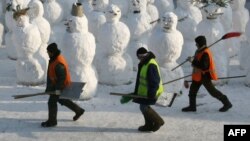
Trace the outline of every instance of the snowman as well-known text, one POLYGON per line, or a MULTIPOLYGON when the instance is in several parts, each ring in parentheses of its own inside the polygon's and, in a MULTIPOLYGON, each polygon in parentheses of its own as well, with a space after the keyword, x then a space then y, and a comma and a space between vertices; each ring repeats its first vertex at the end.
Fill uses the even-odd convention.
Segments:
POLYGON ((13 10, 26 8, 29 1, 30 0, 5 0, 3 5, 5 6, 4 9, 6 9, 5 17, 4 17, 6 28, 7 33, 4 36, 6 49, 7 49, 8 58, 13 59, 11 60, 15 60, 17 59, 17 55, 16 50, 13 44, 12 39, 12 31, 15 27, 15 22, 13 18, 13 10))
MULTIPOLYGON (((244 29, 246 29, 247 22, 249 21, 249 12, 245 7, 246 0, 238 0, 231 2, 231 6, 233 11, 232 15, 233 17, 233 30, 236 31, 241 32, 243 33, 248 32, 244 29)), ((247 50, 249 45, 247 41, 246 36, 244 33, 241 38, 235 38, 236 45, 232 49, 233 54, 231 55, 238 55, 238 57, 240 60, 240 68, 246 70, 247 68, 248 60, 246 60, 246 57, 249 56, 248 52, 247 50)))
POLYGON ((44 18, 47 19, 50 24, 51 28, 51 33, 49 43, 51 43, 56 42, 60 49, 63 43, 63 37, 60 35, 64 35, 66 31, 65 32, 65 27, 63 22, 62 22, 64 17, 64 13, 61 5, 55 0, 40 0, 43 2, 44 12, 44 18))
MULTIPOLYGON (((159 64, 161 71, 162 80, 163 82, 167 82, 173 80, 177 78, 183 77, 183 72, 182 67, 180 67, 173 71, 171 71, 172 68, 178 65, 177 60, 180 57, 182 49, 183 43, 183 37, 181 33, 181 32, 176 29, 178 20, 177 16, 172 12, 166 12, 163 16, 160 25, 161 23, 161 30, 158 30, 154 31, 150 38, 149 43, 149 49, 155 54, 159 64)), ((173 93, 178 93, 181 91, 183 84, 183 79, 172 83, 168 84, 164 86, 165 91, 173 93)))
MULTIPOLYGON (((231 6, 229 5, 231 4, 227 4, 225 7, 221 7, 222 11, 223 14, 219 17, 222 25, 223 25, 224 29, 224 30, 226 33, 230 32, 234 32, 235 30, 233 28, 233 19, 232 15, 233 15, 231 6)), ((233 59, 237 58, 237 59, 239 58, 235 56, 237 56, 239 52, 236 52, 237 50, 240 51, 239 50, 235 48, 239 48, 239 38, 234 38, 236 39, 225 40, 225 45, 227 48, 228 54, 230 58, 228 59, 233 59)))
POLYGON ((233 31, 232 28, 233 24, 233 20, 232 15, 233 17, 232 9, 230 4, 227 4, 226 7, 221 7, 222 9, 223 14, 220 16, 220 19, 225 31, 228 32, 233 31))
MULTIPOLYGON (((250 58, 249 57, 249 41, 246 40, 241 42, 240 53, 239 53, 240 55, 240 59, 239 57, 240 61, 240 69, 245 71, 248 70, 248 61, 250 58), (245 59, 248 58, 249 58, 249 59, 245 59)), ((248 27, 247 29, 249 29, 248 27)), ((247 30, 246 31, 247 33, 247 30)))
MULTIPOLYGON (((71 12, 71 16, 70 16, 65 20, 65 24, 66 28, 65 31, 66 31, 63 37, 63 43, 61 47, 62 53, 66 59, 66 60, 70 60, 71 58, 72 51, 71 42, 68 42, 67 38, 72 38, 72 33, 77 32, 85 33, 88 32, 88 20, 86 16, 83 12, 83 7, 82 3, 73 3, 72 5, 71 12), (76 26, 76 23, 79 21, 81 22, 76 26), (80 19, 80 20, 74 20, 76 19, 80 19), (73 31, 73 32, 71 31, 72 29, 73 31), (79 28, 81 27, 82 29, 79 28)), ((79 39, 78 37, 77 39, 79 39)))
POLYGON ((177 6, 175 10, 174 10, 178 15, 177 15, 179 19, 180 20, 178 21, 183 20, 189 16, 189 18, 192 18, 196 23, 197 24, 201 22, 199 21, 201 21, 203 17, 202 18, 202 14, 199 8, 196 6, 195 1, 184 0, 180 1, 182 0, 176 0, 176 4, 177 6), (181 16, 179 18, 178 14, 179 15, 181 16))
POLYGON ((39 62, 34 56, 37 52, 38 51, 41 44, 42 43, 39 30, 36 25, 30 24, 29 21, 29 17, 27 16, 27 12, 28 8, 24 9, 18 9, 14 12, 13 16, 16 22, 16 27, 13 31, 13 41, 12 41, 16 47, 17 51, 17 57, 18 57, 16 66, 17 82, 18 84, 25 85, 39 85, 44 83, 45 81, 45 72, 39 62))
MULTIPOLYGON (((202 9, 203 19, 198 25, 197 27, 197 31, 196 36, 203 35, 205 36, 207 40, 208 46, 214 42, 220 39, 225 33, 224 29, 218 17, 222 12, 221 7, 221 3, 209 2, 205 3, 202 9)), ((215 44, 210 48, 213 54, 216 66, 216 71, 218 75, 218 77, 227 77, 228 75, 229 58, 228 56, 227 47, 225 46, 225 42, 222 41, 215 44)), ((229 80, 219 80, 215 82, 217 83, 215 84, 224 84, 229 80)))
MULTIPOLYGON (((234 31, 238 31, 240 32, 245 33, 246 25, 249 19, 249 12, 245 7, 246 0, 241 0, 239 1, 233 1, 232 0, 231 5, 233 12, 232 11, 233 23, 233 29, 234 31)), ((240 62, 240 68, 244 70, 248 69, 246 64, 248 63, 246 59, 244 59, 248 56, 248 52, 247 50, 249 45, 247 41, 246 42, 246 38, 245 34, 244 34, 239 38, 233 39, 236 43, 236 45, 231 49, 232 55, 237 56, 237 60, 238 58, 240 62), (235 52, 237 53, 234 53, 235 52)))
POLYGON ((13 18, 13 8, 15 11, 18 7, 19 10, 21 7, 21 3, 19 3, 19 1, 6 0, 5 3, 6 3, 5 7, 6 11, 5 15, 4 19, 5 18, 6 31, 7 31, 5 35, 4 36, 5 44, 7 52, 8 58, 14 60, 18 59, 17 58, 17 55, 15 46, 13 45, 12 38, 12 32, 13 34, 12 30, 16 27, 15 22, 13 18))
POLYGON ((157 22, 154 21, 157 21, 159 18, 159 13, 157 8, 154 4, 154 1, 156 0, 147 0, 147 12, 149 15, 151 19, 151 24, 152 22, 153 26, 156 26, 157 22))
MULTIPOLYGON (((40 0, 31 0, 31 1, 28 6, 29 7, 28 14, 30 18, 30 22, 38 27, 40 33, 41 39, 42 42, 36 55, 35 56, 39 61, 42 66, 42 68, 45 72, 47 70, 48 62, 49 58, 47 54, 47 50, 46 50, 50 36, 51 30, 49 22, 43 17, 44 11, 43 6, 40 0)), ((46 79, 46 76, 45 77, 46 79)))
POLYGON ((152 28, 152 27, 151 23, 150 25, 151 19, 146 10, 146 8, 147 4, 145 0, 130 0, 130 10, 128 14, 128 16, 126 20, 126 23, 129 28, 131 36, 130 41, 128 48, 128 52, 129 54, 132 58, 133 62, 133 67, 135 71, 137 69, 138 61, 137 57, 136 56, 136 52, 139 46, 137 45, 142 44, 143 44, 147 46, 147 42, 149 35, 150 32, 152 28))
MULTIPOLYGON (((232 17, 233 21, 233 30, 236 31, 244 33, 245 31, 246 25, 249 19, 249 13, 247 9, 245 7, 246 0, 235 0, 231 2, 232 12, 233 10, 232 14, 233 18, 232 17)), ((244 36, 242 36, 241 41, 244 40, 245 40, 246 37, 244 36)))
POLYGON ((91 98, 95 96, 97 88, 97 83, 98 83, 96 70, 95 69, 92 64, 94 58, 96 45, 94 36, 88 31, 88 22, 86 17, 83 13, 83 9, 81 3, 74 3, 72 7, 72 13, 71 11, 72 16, 68 17, 67 22, 68 20, 67 26, 68 24, 67 32, 64 37, 64 43, 65 47, 63 47, 62 51, 63 55, 64 53, 68 53, 64 56, 67 57, 67 58, 69 65, 71 76, 72 81, 77 82, 84 82, 86 83, 83 89, 83 94, 82 92, 81 98, 86 100, 91 98))
POLYGON ((49 22, 52 26, 53 26, 61 22, 63 18, 63 10, 61 5, 55 0, 40 0, 43 2, 44 12, 44 16, 49 22))
POLYGON ((166 13, 164 12, 172 12, 174 9, 174 4, 173 0, 155 0, 154 3, 158 10, 160 18, 161 17, 166 13))
POLYGON ((107 22, 103 24, 100 28, 100 30, 98 33, 98 40, 99 40, 97 48, 97 54, 95 60, 95 65, 96 65, 99 76, 99 82, 103 84, 112 85, 120 85, 127 84, 131 82, 132 82, 132 77, 133 71, 132 62, 131 58, 125 51, 129 42, 130 36, 129 28, 123 23, 119 21, 121 17, 121 11, 118 6, 111 4, 107 9, 105 13, 106 18, 107 22))
MULTIPOLYGON (((88 21, 89 20, 89 30, 96 38, 97 36, 98 31, 100 27, 100 26, 106 22, 106 20, 104 12, 107 6, 108 6, 109 0, 93 0, 92 2, 93 10, 90 14, 88 21)), ((97 38, 96 41, 97 42, 98 42, 97 38)))
MULTIPOLYGON (((195 20, 195 15, 193 15, 192 9, 196 9, 195 8, 190 1, 184 0, 186 1, 181 0, 177 0, 177 7, 174 11, 174 13, 178 16, 179 20, 177 27, 177 28, 182 34, 184 38, 184 43, 181 54, 180 59, 179 57, 178 62, 182 62, 185 61, 188 56, 192 56, 195 52, 197 48, 196 47, 194 40, 196 36, 196 28, 199 22, 198 20, 195 20), (188 24, 188 29, 187 27, 188 24)), ((185 73, 192 71, 191 66, 191 65, 187 63, 183 65, 183 66, 185 73)), ((196 15, 200 14, 200 18, 202 18, 201 12, 199 10, 197 14, 196 12, 196 15)))
POLYGON ((122 17, 121 18, 122 22, 124 19, 122 18, 127 18, 127 16, 129 9, 129 0, 110 0, 110 2, 108 3, 112 4, 117 5, 121 10, 122 17))

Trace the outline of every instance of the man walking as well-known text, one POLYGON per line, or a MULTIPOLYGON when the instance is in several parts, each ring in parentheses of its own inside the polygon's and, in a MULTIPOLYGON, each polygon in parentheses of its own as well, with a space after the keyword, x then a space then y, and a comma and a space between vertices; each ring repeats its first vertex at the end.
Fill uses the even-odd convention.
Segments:
POLYGON ((58 102, 62 105, 64 105, 76 113, 76 114, 73 118, 74 122, 75 121, 83 114, 85 110, 81 108, 70 100, 68 99, 62 99, 59 97, 62 90, 71 84, 71 80, 68 65, 66 61, 62 55, 61 55, 60 51, 57 47, 57 43, 52 43, 47 47, 47 51, 50 59, 49 62, 48 70, 47 75, 47 81, 46 92, 53 92, 50 95, 48 102, 48 120, 44 122, 40 123, 42 127, 52 127, 57 125, 57 113, 58 109, 57 106, 57 102, 58 102))
MULTIPOLYGON (((227 96, 223 94, 218 90, 213 85, 211 80, 218 80, 217 75, 215 71, 215 64, 213 58, 212 53, 208 47, 207 48, 206 40, 205 36, 199 36, 195 38, 195 40, 197 48, 194 58, 192 62, 193 70, 192 79, 192 83, 190 87, 189 94, 189 106, 182 109, 183 112, 195 112, 196 110, 196 99, 197 93, 201 85, 205 85, 204 86, 209 93, 209 94, 223 103, 223 107, 218 110, 221 112, 225 112, 231 108, 232 106, 231 102, 228 100, 227 96)), ((189 59, 191 63, 191 58, 189 58, 189 59)))
MULTIPOLYGON (((142 47, 137 50, 137 56, 140 61, 138 67, 138 71, 136 81, 135 90, 133 94, 146 97, 147 98, 136 98, 132 101, 139 104, 140 104, 140 110, 142 113, 144 117, 145 121, 145 125, 139 127, 138 130, 143 132, 148 131, 146 132, 153 131, 157 131, 164 123, 163 119, 150 107, 150 105, 154 105, 156 103, 157 99, 163 91, 163 87, 160 75, 160 72, 159 67, 155 59, 155 55, 151 52, 149 52, 144 48, 142 47)), ((124 96, 123 96, 121 100, 121 104, 126 103, 132 99, 132 98, 124 96)))

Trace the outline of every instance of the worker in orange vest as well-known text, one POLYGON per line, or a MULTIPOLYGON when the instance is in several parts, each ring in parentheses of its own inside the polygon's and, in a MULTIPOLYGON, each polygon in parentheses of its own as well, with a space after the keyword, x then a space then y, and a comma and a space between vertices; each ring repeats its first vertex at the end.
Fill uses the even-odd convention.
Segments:
POLYGON ((201 85, 203 85, 209 93, 209 94, 223 103, 223 107, 218 110, 221 112, 225 112, 231 108, 232 106, 231 102, 228 100, 227 96, 223 94, 218 90, 213 85, 211 80, 218 80, 217 75, 215 70, 215 66, 212 53, 208 47, 207 48, 206 40, 205 36, 199 36, 195 38, 197 49, 193 61, 191 57, 189 57, 189 61, 192 62, 193 70, 192 79, 192 83, 190 87, 189 94, 189 106, 182 109, 183 112, 195 112, 196 110, 196 99, 197 93, 201 85))
POLYGON ((42 127, 52 127, 57 125, 57 113, 58 109, 57 106, 57 102, 58 102, 62 105, 64 105, 76 113, 73 119, 75 121, 83 114, 85 110, 81 108, 70 100, 68 99, 63 99, 59 97, 62 90, 66 87, 70 85, 71 81, 68 65, 65 59, 61 54, 59 49, 57 48, 57 44, 55 43, 51 43, 53 44, 48 45, 47 50, 49 57, 50 58, 49 63, 47 75, 47 84, 45 92, 52 92, 50 95, 48 102, 48 120, 44 122, 40 123, 42 127))

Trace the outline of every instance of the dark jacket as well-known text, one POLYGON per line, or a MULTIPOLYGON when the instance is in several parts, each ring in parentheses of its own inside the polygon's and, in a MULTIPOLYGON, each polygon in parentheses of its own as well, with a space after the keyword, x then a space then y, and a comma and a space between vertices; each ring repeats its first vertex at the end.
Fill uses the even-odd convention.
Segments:
MULTIPOLYGON (((47 77, 46 90, 45 90, 46 92, 58 90, 62 90, 64 83, 65 78, 66 80, 66 70, 64 65, 62 64, 57 64, 55 68, 57 70, 55 70, 57 78, 57 82, 54 86, 52 83, 52 82, 49 77, 48 70, 47 73, 47 77)), ((60 55, 60 51, 59 53, 54 56, 55 57, 50 58, 49 63, 48 69, 50 65, 54 60, 55 60, 58 55, 60 55)))
MULTIPOLYGON (((148 68, 147 76, 148 80, 148 94, 147 94, 149 99, 145 99, 137 98, 132 101, 140 104, 151 105, 155 104, 157 99, 156 98, 156 93, 158 89, 160 81, 160 76, 158 72, 157 66, 153 64, 150 64, 148 68)), ((150 59, 155 58, 155 55, 151 52, 149 52, 149 54, 146 59, 138 64, 138 70, 137 75, 135 88, 134 93, 134 94, 138 95, 136 93, 138 89, 139 85, 140 72, 143 65, 147 64, 150 60, 150 59)))

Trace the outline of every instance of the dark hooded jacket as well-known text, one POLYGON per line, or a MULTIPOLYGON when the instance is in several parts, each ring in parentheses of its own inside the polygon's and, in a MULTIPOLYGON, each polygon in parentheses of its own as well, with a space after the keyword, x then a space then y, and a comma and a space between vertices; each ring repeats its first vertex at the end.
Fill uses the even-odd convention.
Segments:
MULTIPOLYGON (((147 95, 149 99, 137 98, 132 101, 139 104, 151 105, 153 105, 155 104, 157 99, 156 98, 156 94, 159 86, 160 80, 160 76, 158 72, 157 66, 153 64, 150 64, 148 68, 147 74, 148 82, 148 93, 147 95)), ((141 61, 138 65, 138 69, 134 94, 137 95, 136 93, 138 89, 139 85, 140 72, 143 65, 145 65, 153 58, 155 58, 155 55, 151 52, 149 52, 149 54, 145 60, 141 61)))

